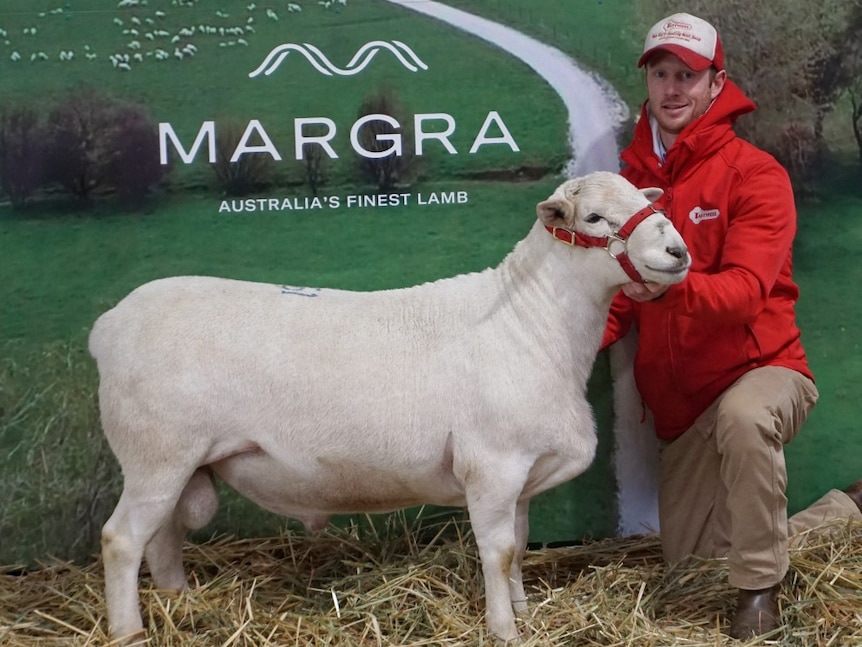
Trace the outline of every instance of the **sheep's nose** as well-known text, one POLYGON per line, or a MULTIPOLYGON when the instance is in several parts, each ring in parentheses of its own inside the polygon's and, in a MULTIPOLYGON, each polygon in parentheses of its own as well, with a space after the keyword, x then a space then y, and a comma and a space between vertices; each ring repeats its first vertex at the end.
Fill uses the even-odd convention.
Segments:
POLYGON ((682 245, 667 247, 666 252, 675 258, 680 259, 685 258, 688 252, 686 246, 682 245))

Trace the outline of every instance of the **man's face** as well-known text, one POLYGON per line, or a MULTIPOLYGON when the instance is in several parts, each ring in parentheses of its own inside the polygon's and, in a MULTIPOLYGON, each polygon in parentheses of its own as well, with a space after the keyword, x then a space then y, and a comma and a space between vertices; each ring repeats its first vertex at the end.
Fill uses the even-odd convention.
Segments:
POLYGON ((665 145, 669 146, 686 126, 706 111, 712 101, 719 93, 723 87, 726 76, 725 71, 716 72, 711 68, 698 72, 693 71, 674 55, 666 52, 658 52, 646 62, 646 77, 649 109, 656 119, 665 145))

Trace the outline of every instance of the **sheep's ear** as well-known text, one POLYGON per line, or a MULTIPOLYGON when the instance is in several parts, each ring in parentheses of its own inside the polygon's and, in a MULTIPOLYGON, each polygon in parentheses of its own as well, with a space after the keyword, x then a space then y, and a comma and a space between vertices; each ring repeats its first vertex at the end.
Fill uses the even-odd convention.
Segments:
POLYGON ((536 212, 539 219, 546 225, 553 227, 558 227, 569 226, 573 220, 573 215, 574 211, 571 203, 564 199, 553 197, 539 203, 536 208, 536 212))
POLYGON ((651 187, 649 188, 641 189, 640 191, 651 203, 656 201, 662 196, 664 192, 662 189, 655 187, 651 187))

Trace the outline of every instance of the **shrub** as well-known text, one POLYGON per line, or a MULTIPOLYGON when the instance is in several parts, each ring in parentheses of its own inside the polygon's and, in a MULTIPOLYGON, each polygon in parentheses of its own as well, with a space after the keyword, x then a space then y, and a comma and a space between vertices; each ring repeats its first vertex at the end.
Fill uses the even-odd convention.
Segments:
MULTIPOLYGON (((329 157, 325 155, 322 147, 316 144, 311 144, 307 143, 302 145, 302 162, 304 166, 305 181, 314 196, 317 196, 322 185, 328 181, 328 163, 329 157)), ((310 134, 321 134, 318 132, 313 132, 310 134)))
POLYGON ((5 108, 0 113, 0 187, 14 207, 20 206, 32 196, 43 181, 43 164, 44 130, 40 127, 38 113, 31 107, 18 106, 5 108))
POLYGON ((382 87, 362 101, 358 111, 358 118, 376 114, 391 115, 401 126, 400 134, 395 126, 380 120, 372 120, 361 127, 358 132, 359 143, 366 150, 382 156, 371 158, 359 157, 359 170, 364 179, 371 182, 382 192, 390 192, 399 184, 408 182, 414 170, 413 166, 415 158, 412 154, 412 139, 409 116, 395 95, 394 91, 386 87, 382 87), (393 148, 394 137, 400 137, 402 147, 400 152, 393 150, 388 155, 383 153, 393 148))
POLYGON ((80 199, 88 199, 96 190, 116 189, 124 200, 139 200, 162 178, 165 171, 159 164, 157 131, 140 107, 129 105, 85 86, 74 91, 59 105, 50 112, 47 125, 47 161, 49 179, 59 183, 67 192, 80 199))
POLYGON ((818 144, 819 139, 816 135, 813 127, 795 122, 791 122, 785 126, 781 134, 781 139, 776 148, 776 155, 788 171, 790 177, 794 179, 797 190, 808 191, 811 183, 821 170, 822 162, 822 152, 818 144))
POLYGON ((90 89, 84 88, 76 91, 62 103, 50 111, 48 119, 48 141, 47 160, 49 177, 74 196, 83 199, 89 197, 93 191, 102 186, 111 156, 105 135, 109 131, 110 123, 109 104, 106 98, 90 89))
POLYGON ((216 162, 212 166, 218 184, 226 196, 244 196, 267 187, 271 184, 275 167, 273 158, 267 153, 260 152, 246 153, 240 156, 238 160, 231 162, 231 155, 245 135, 245 128, 236 122, 229 122, 223 126, 220 124, 216 137, 216 162))
POLYGON ((160 164, 159 155, 158 130, 139 106, 117 106, 114 111, 112 124, 107 134, 107 147, 113 154, 107 169, 106 178, 111 185, 116 188, 118 195, 122 201, 128 204, 137 204, 161 181, 168 172, 169 168, 160 164))

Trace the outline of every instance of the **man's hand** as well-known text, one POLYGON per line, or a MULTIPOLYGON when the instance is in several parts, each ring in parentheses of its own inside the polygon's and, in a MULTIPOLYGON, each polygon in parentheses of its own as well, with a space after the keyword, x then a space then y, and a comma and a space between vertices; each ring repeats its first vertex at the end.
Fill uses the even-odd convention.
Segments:
POLYGON ((646 302, 656 299, 665 293, 670 286, 651 282, 643 283, 633 282, 622 285, 622 290, 624 294, 634 301, 639 302, 646 302))

